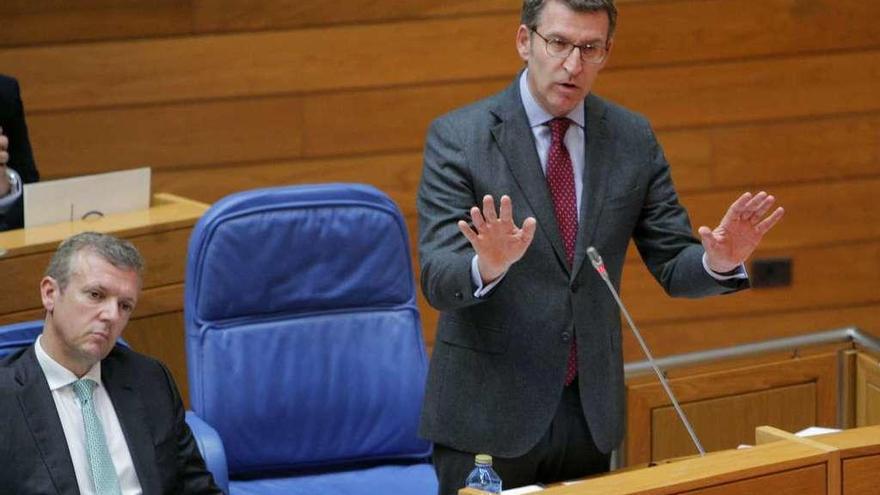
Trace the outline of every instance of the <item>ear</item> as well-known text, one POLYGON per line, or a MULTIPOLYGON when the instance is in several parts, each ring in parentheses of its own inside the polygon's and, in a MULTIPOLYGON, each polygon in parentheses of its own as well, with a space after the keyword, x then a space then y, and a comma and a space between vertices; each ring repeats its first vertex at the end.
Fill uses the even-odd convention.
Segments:
POLYGON ((40 292, 43 305, 47 312, 53 312, 56 300, 60 293, 60 288, 57 282, 54 278, 48 276, 44 276, 40 283, 40 292))
POLYGON ((522 24, 518 28, 516 35, 516 46, 519 56, 526 62, 528 62, 530 54, 530 31, 528 27, 522 24))

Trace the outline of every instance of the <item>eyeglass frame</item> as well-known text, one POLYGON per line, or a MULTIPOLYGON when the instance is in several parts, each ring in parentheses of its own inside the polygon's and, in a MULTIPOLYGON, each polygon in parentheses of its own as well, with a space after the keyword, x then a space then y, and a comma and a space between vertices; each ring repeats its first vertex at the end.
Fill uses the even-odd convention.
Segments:
POLYGON ((589 43, 580 45, 558 38, 548 38, 538 32, 536 28, 530 28, 530 30, 545 42, 545 50, 548 56, 560 59, 567 59, 571 54, 575 48, 579 48, 580 60, 585 63, 598 64, 604 63, 607 58, 609 51, 610 42, 607 40, 603 46, 596 44, 589 43), (601 58, 597 60, 589 60, 584 58, 585 49, 590 48, 594 49, 601 48, 602 52, 601 58), (568 47, 565 51, 565 55, 553 55, 550 48, 551 43, 557 43, 568 47))

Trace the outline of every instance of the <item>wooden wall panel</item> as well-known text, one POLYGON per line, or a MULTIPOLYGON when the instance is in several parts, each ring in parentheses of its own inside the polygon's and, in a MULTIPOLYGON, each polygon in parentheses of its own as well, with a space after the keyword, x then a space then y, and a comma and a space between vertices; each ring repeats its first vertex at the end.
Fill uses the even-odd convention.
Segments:
POLYGON ((303 92, 325 92, 343 89, 372 88, 425 83, 440 80, 466 80, 481 77, 509 77, 520 64, 512 47, 512 37, 486 37, 486 20, 465 18, 458 20, 429 20, 418 22, 237 34, 210 35, 170 39, 137 40, 90 44, 19 48, 0 51, 0 67, 17 75, 24 85, 31 112, 38 111, 225 98, 303 92), (425 48, 443 46, 442 50, 425 48))
POLYGON ((876 492, 877 488, 877 473, 880 472, 880 456, 876 455, 867 456, 843 460, 842 495, 870 494, 876 492))
POLYGON ((623 296, 633 316, 644 322, 668 322, 685 319, 703 319, 763 314, 770 312, 785 311, 852 304, 875 304, 879 301, 876 289, 880 267, 880 241, 867 241, 829 247, 805 247, 792 252, 760 251, 756 256, 790 256, 792 260, 794 285, 790 287, 753 290, 730 295, 699 300, 669 299, 644 268, 629 267, 624 273, 623 296), (829 263, 828 260, 842 260, 857 259, 858 263, 829 263))
POLYGON ((73 1, 59 0, 4 0, 0 5, 0 17, 3 21, 3 35, 0 39, 0 47, 5 46, 74 42, 82 41, 169 35, 189 32, 192 25, 190 0, 80 0, 73 1))
POLYGON ((799 56, 776 59, 763 59, 695 65, 641 68, 607 72, 596 81, 596 92, 648 116, 655 127, 704 126, 787 118, 806 117, 844 112, 857 112, 880 109, 880 95, 874 89, 874 82, 880 78, 880 50, 799 56))
POLYGON ((860 353, 857 358, 856 375, 856 426, 867 426, 880 424, 880 363, 875 355, 860 353))
POLYGON ((302 155, 302 100, 297 97, 201 102, 191 104, 132 107, 36 114, 28 118, 32 143, 43 178, 56 178, 85 173, 97 173, 143 166, 153 167, 154 173, 161 168, 192 169, 197 173, 206 166, 216 167, 226 163, 235 163, 237 168, 248 162, 302 155))
MULTIPOLYGON (((698 437, 704 449, 708 452, 735 448, 739 445, 752 443, 756 426, 773 425, 787 431, 797 431, 816 424, 817 394, 815 383, 810 382, 778 387, 759 391, 690 402, 681 407, 691 423, 702 426, 698 437), (722 428, 710 428, 713 423, 723 423, 722 428)), ((651 459, 656 461, 697 454, 697 450, 674 408, 670 405, 651 410, 651 459)))
POLYGON ((634 2, 617 2, 619 10, 618 32, 610 67, 652 65, 727 59, 759 58, 773 55, 829 51, 833 49, 849 50, 877 46, 880 41, 880 34, 874 26, 874 20, 880 16, 880 5, 872 2, 849 0, 830 2, 826 0, 764 0, 759 10, 745 9, 742 2, 734 0, 657 0, 634 2))
POLYGON ((183 351, 184 339, 184 320, 182 311, 178 310, 173 312, 159 314, 133 319, 126 328, 123 336, 131 345, 137 351, 151 356, 160 360, 169 368, 184 399, 185 407, 189 407, 188 384, 187 372, 185 355, 183 351))
POLYGON ((459 16, 500 12, 518 13, 521 2, 517 0, 483 0, 476 2, 469 0, 451 0, 440 2, 433 0, 403 0, 378 2, 374 0, 350 0, 330 3, 320 0, 258 0, 254 1, 232 0, 194 0, 194 19, 195 29, 200 32, 219 31, 244 31, 367 22, 378 22, 402 19, 459 16))
MULTIPOLYGON (((837 364, 837 352, 832 352, 801 357, 796 359, 756 360, 757 364, 736 364, 720 363, 708 366, 703 370, 678 370, 670 376, 670 385, 683 407, 696 403, 693 407, 698 416, 690 419, 699 438, 709 435, 720 445, 731 440, 718 430, 721 424, 743 434, 736 442, 751 443, 754 433, 754 425, 746 432, 747 425, 764 415, 795 423, 811 418, 819 425, 832 426, 836 424, 837 364), (771 396, 787 387, 806 385, 813 389, 813 399, 806 400, 808 406, 814 405, 813 411, 773 411, 768 408, 779 404, 778 400, 770 400, 771 396), (759 406, 768 407, 766 411, 757 411, 756 415, 739 415, 742 410, 759 406), (714 407, 725 402, 707 402, 728 397, 728 404, 740 403, 726 410, 714 407)), ((672 406, 661 386, 649 376, 641 380, 629 381, 627 388, 627 401, 628 419, 625 451, 628 465, 652 461, 652 444, 644 440, 663 437, 664 432, 653 432, 653 426, 672 427, 666 422, 652 423, 659 418, 653 413, 658 409, 672 406)), ((664 452, 678 452, 686 447, 667 445, 660 449, 664 452)), ((803 390, 790 389, 794 397, 804 398, 803 390)), ((663 441, 681 437, 674 434, 663 441)))
POLYGON ((681 495, 749 495, 761 493, 779 495, 827 495, 835 493, 827 490, 830 478, 828 469, 825 464, 821 464, 795 468, 770 475, 758 476, 720 484, 714 486, 681 492, 681 495))
MULTIPOLYGON (((17 48, 0 51, 0 65, 23 80, 32 111, 41 110, 266 95, 288 92, 321 92, 354 88, 375 88, 446 81, 510 77, 520 63, 512 47, 514 15, 415 21, 397 23, 270 32, 212 35, 74 45, 17 48), (489 36, 485 33, 511 32, 508 36, 489 36)), ((663 96, 663 100, 673 105, 690 102, 687 120, 703 124, 737 119, 734 103, 741 98, 758 97, 763 103, 762 107, 742 109, 768 114, 803 115, 802 103, 859 105, 862 96, 872 96, 870 75, 877 76, 876 53, 856 51, 833 55, 805 55, 776 59, 750 59, 725 63, 678 65, 671 67, 651 66, 661 61, 638 60, 623 54, 621 60, 631 62, 627 70, 610 69, 598 83, 597 90, 656 119, 639 97, 663 96), (811 97, 810 89, 818 85, 829 93, 823 98, 811 97), (781 98, 766 98, 766 92, 784 92, 781 98), (713 90, 727 93, 724 99, 713 99, 713 90), (805 90, 798 83, 810 81, 805 90)), ((657 34, 664 39, 678 34, 664 30, 657 34)), ((679 52, 693 57, 694 49, 679 52)))

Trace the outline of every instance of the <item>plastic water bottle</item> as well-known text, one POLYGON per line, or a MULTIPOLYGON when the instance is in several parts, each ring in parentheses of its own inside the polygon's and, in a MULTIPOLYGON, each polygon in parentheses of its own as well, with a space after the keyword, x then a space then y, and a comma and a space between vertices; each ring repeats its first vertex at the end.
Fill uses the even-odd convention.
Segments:
POLYGON ((502 490, 502 482, 499 476, 492 468, 492 456, 485 454, 479 454, 475 456, 475 466, 468 476, 466 482, 466 487, 473 488, 489 493, 500 494, 502 490))

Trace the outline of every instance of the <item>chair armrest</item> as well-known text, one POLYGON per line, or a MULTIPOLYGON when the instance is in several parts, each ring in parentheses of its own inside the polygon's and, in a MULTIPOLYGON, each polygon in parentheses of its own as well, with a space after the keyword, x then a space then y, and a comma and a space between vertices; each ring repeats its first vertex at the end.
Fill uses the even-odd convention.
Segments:
POLYGON ((227 463, 224 447, 217 431, 191 411, 186 411, 186 421, 192 431, 198 447, 205 461, 207 469, 211 472, 217 485, 225 494, 229 494, 229 487, 227 463))

